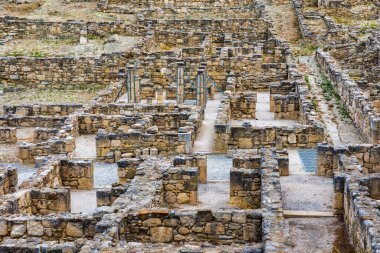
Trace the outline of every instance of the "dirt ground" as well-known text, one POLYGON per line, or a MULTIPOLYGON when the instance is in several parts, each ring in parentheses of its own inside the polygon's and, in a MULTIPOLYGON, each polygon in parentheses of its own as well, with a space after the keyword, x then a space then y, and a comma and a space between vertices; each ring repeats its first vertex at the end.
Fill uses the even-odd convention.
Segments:
POLYGON ((355 253, 351 245, 348 241, 348 237, 344 231, 344 226, 342 221, 335 217, 329 218, 293 218, 287 219, 289 222, 289 227, 290 237, 293 247, 291 252, 296 253, 355 253))
POLYGON ((130 22, 135 19, 133 15, 109 13, 98 12, 96 6, 97 2, 81 2, 67 3, 63 0, 41 0, 27 1, 23 4, 10 3, 5 0, 0 0, 0 16, 7 16, 26 17, 30 19, 42 19, 50 21, 56 21, 77 20, 101 22, 110 21, 122 20, 126 22, 130 22))
POLYGON ((87 103, 96 97, 98 91, 105 88, 93 86, 95 87, 88 89, 83 90, 77 89, 41 89, 27 90, 29 91, 8 92, 4 93, 0 98, 0 115, 3 109, 2 106, 5 105, 11 105, 34 104, 43 104, 66 103, 76 103, 80 104, 87 103))

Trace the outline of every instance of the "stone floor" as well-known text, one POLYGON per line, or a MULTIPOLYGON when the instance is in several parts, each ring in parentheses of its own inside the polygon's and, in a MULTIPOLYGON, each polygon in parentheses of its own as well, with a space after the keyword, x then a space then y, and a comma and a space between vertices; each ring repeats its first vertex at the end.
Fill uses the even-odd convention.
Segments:
POLYGON ((111 164, 96 162, 94 165, 94 188, 102 188, 109 187, 114 183, 118 182, 118 177, 117 170, 118 168, 116 163, 111 164))
POLYGON ((71 204, 71 212, 74 213, 80 213, 82 212, 89 213, 93 212, 96 208, 97 207, 96 202, 96 190, 70 190, 71 204))
POLYGON ((240 124, 243 122, 248 122, 253 126, 261 127, 270 126, 287 127, 291 127, 297 124, 297 121, 293 120, 279 119, 275 119, 274 116, 274 112, 270 112, 270 93, 268 92, 258 92, 257 94, 256 117, 254 120, 250 119, 232 120, 231 123, 234 124, 240 124))
POLYGON ((214 151, 214 127, 217 114, 221 101, 219 100, 209 100, 206 107, 205 112, 205 117, 200 128, 200 131, 196 139, 194 144, 193 151, 195 153, 213 153, 214 151))
POLYGON ((313 252, 314 253, 325 253, 329 252, 336 253, 353 253, 355 252, 352 247, 347 241, 348 237, 344 230, 344 226, 342 226, 342 221, 335 217, 329 218, 293 218, 287 219, 289 222, 289 227, 291 243, 293 245, 292 252, 297 253, 313 252))
POLYGON ((229 180, 230 176, 230 170, 232 167, 232 158, 230 158, 225 155, 208 155, 207 158, 207 163, 208 167, 207 172, 207 177, 209 181, 229 180))
POLYGON ((95 139, 96 135, 81 135, 76 137, 75 141, 75 145, 74 158, 81 159, 87 159, 96 158, 96 141, 95 139))

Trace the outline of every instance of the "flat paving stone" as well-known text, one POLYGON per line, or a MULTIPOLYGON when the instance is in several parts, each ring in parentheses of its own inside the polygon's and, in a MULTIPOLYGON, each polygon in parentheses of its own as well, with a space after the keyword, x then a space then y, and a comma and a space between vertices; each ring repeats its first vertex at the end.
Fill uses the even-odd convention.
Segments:
POLYGON ((110 187, 113 183, 118 182, 118 177, 117 170, 118 168, 116 163, 111 164, 103 163, 98 163, 98 162, 94 164, 94 188, 101 188, 110 187))
POLYGON ((318 171, 317 170, 317 150, 315 149, 299 149, 298 152, 302 162, 305 172, 310 172, 310 173, 318 171))
POLYGON ((74 213, 80 213, 84 212, 87 213, 91 213, 95 210, 97 206, 96 199, 96 190, 70 190, 71 204, 71 212, 74 213))
POLYGON ((208 180, 212 181, 217 180, 217 181, 222 180, 229 180, 230 178, 230 170, 232 167, 232 158, 230 158, 225 155, 208 155, 207 158, 207 176, 208 180))

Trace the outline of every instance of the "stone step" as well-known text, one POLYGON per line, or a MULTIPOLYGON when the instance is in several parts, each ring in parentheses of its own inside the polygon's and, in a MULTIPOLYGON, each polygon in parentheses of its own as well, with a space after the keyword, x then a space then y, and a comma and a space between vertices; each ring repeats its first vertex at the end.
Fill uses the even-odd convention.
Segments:
POLYGON ((312 211, 301 211, 287 210, 283 210, 283 214, 285 218, 318 218, 331 217, 335 217, 335 216, 334 212, 330 212, 312 211))

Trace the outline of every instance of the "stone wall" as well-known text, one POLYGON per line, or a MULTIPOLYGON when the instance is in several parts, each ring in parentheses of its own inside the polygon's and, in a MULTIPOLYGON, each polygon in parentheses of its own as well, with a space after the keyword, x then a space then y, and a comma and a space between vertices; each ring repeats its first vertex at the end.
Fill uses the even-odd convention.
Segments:
POLYGON ((41 116, 27 116, 7 115, 3 115, 5 116, 0 116, 0 126, 17 127, 38 127, 53 128, 57 128, 62 127, 67 119, 67 117, 63 117, 41 116))
POLYGON ((380 178, 380 174, 375 174, 365 177, 360 173, 361 167, 355 159, 349 159, 343 155, 342 157, 340 165, 342 173, 334 174, 334 181, 335 197, 334 206, 338 212, 343 212, 344 220, 348 234, 353 244, 358 252, 376 252, 380 250, 379 230, 376 227, 379 222, 379 217, 375 210, 377 210, 377 202, 379 198, 378 193, 380 178), (353 167, 357 169, 352 170, 353 167))
POLYGON ((243 7, 248 5, 252 5, 254 2, 251 0, 238 1, 234 0, 230 0, 221 2, 213 0, 197 0, 189 2, 188 1, 180 0, 181 1, 175 0, 166 1, 164 0, 156 0, 153 2, 146 0, 106 0, 105 4, 120 5, 127 5, 131 9, 145 7, 145 8, 152 7, 174 7, 178 8, 185 7, 221 7, 219 6, 228 7, 239 7, 237 6, 243 7))
POLYGON ((18 180, 18 175, 16 169, 12 169, 10 168, 4 169, 0 168, 0 195, 2 195, 12 193, 16 191, 17 184, 18 180))
POLYGON ((100 128, 108 132, 115 132, 120 128, 125 131, 132 129, 135 124, 139 124, 142 129, 148 129, 151 125, 149 118, 144 119, 144 118, 137 116, 110 115, 86 114, 78 114, 78 125, 79 129, 78 130, 80 135, 96 134, 100 128))
POLYGON ((215 125, 215 132, 214 136, 215 144, 215 150, 218 152, 225 152, 230 149, 245 149, 269 146, 274 146, 280 149, 285 148, 312 148, 316 147, 318 143, 323 141, 323 129, 319 129, 311 126, 297 125, 291 128, 269 127, 260 127, 231 125, 215 125))
POLYGON ((340 69, 328 53, 326 53, 319 49, 316 54, 316 57, 322 69, 327 75, 335 89, 340 96, 347 109, 349 114, 355 125, 366 139, 371 143, 375 144, 380 143, 380 119, 377 111, 369 100, 365 98, 363 93, 354 81, 350 78, 348 74, 340 69))
POLYGON ((17 137, 16 135, 17 129, 13 127, 0 127, 0 143, 2 143, 13 144, 17 142, 17 137))
POLYGON ((126 192, 126 186, 122 185, 118 185, 110 188, 98 189, 96 192, 97 207, 106 206, 111 206, 117 198, 118 198, 123 194, 126 192))
POLYGON ((171 212, 167 209, 155 209, 151 210, 147 209, 146 210, 130 214, 125 218, 126 236, 126 241, 135 241, 159 243, 184 242, 190 242, 194 241, 203 242, 209 242, 217 244, 245 243, 254 242, 261 242, 262 229, 261 226, 261 213, 256 211, 238 211, 234 210, 216 211, 207 210, 191 211, 173 211, 171 212))
POLYGON ((97 159, 111 161, 125 154, 130 153, 134 154, 136 150, 147 148, 157 148, 159 155, 167 155, 183 153, 190 153, 191 151, 193 140, 192 132, 158 132, 153 134, 149 133, 143 133, 135 130, 127 133, 115 133, 99 132, 96 137, 97 159))
POLYGON ((18 191, 12 194, 5 195, 0 198, 0 212, 2 215, 9 214, 18 214, 41 215, 45 215, 51 213, 67 212, 70 211, 70 193, 68 189, 57 188, 57 189, 46 188, 42 188, 38 189, 33 188, 18 191))
POLYGON ((178 166, 197 167, 198 169, 198 179, 199 183, 207 183, 207 156, 201 155, 195 155, 193 156, 176 156, 173 161, 173 165, 176 167, 178 166))
POLYGON ((61 171, 60 173, 61 167, 61 163, 59 159, 55 160, 51 160, 44 162, 43 163, 38 169, 28 180, 24 180, 20 186, 19 185, 19 189, 42 188, 56 188, 62 186, 61 171))
POLYGON ((251 209, 257 209, 261 207, 261 174, 259 169, 252 168, 248 169, 242 168, 236 167, 238 168, 232 168, 230 172, 230 201, 231 205, 236 205, 242 208, 251 209))
POLYGON ((117 161, 118 169, 118 173, 119 183, 125 183, 131 180, 135 177, 137 169, 139 166, 144 160, 139 158, 124 158, 117 161))
POLYGON ((299 101, 298 97, 295 93, 294 95, 274 95, 273 97, 274 109, 274 118, 277 119, 287 119, 298 120, 299 116, 299 101))
MULTIPOLYGON (((59 217, 55 216, 48 217, 44 216, 32 216, 28 217, 24 216, 18 217, 5 217, 0 220, 0 236, 2 240, 11 238, 32 237, 41 239, 45 241, 55 241, 56 246, 58 242, 64 240, 70 242, 81 238, 92 239, 95 233, 95 226, 99 219, 98 217, 87 216, 81 217, 77 215, 65 214, 59 217)), ((57 252, 77 252, 77 249, 75 245, 67 243, 65 247, 58 245, 58 247, 53 247, 57 250, 61 249, 62 251, 54 251, 57 252)), ((25 251, 20 244, 21 252, 32 252, 39 251, 39 247, 35 247, 30 251, 25 251)), ((9 252, 8 250, 3 252, 9 252)), ((53 250, 48 252, 54 252, 53 250)))
POLYGON ((244 92, 246 93, 241 93, 236 95, 229 98, 230 100, 231 114, 234 119, 255 119, 256 117, 256 110, 257 94, 252 92, 244 92))
POLYGON ((317 174, 321 176, 332 176, 334 172, 339 171, 339 159, 340 155, 353 156, 357 159, 362 167, 363 173, 367 174, 376 173, 380 173, 380 167, 379 163, 380 159, 380 146, 377 145, 365 144, 350 145, 345 147, 338 146, 336 147, 326 144, 321 143, 317 147, 317 174))
POLYGON ((52 138, 56 136, 58 136, 59 130, 59 129, 41 128, 38 127, 33 130, 33 142, 38 142, 47 141, 52 138))
POLYGON ((163 183, 164 191, 164 198, 165 202, 171 206, 177 206, 183 204, 198 205, 198 169, 189 167, 176 167, 174 168, 170 168, 164 175, 163 183))
POLYGON ((4 114, 15 114, 19 116, 66 116, 75 112, 83 108, 83 105, 77 104, 57 104, 53 105, 21 105, 11 106, 7 105, 3 106, 3 110, 4 114))
POLYGON ((316 35, 312 32, 311 33, 310 29, 307 24, 303 15, 303 10, 302 1, 298 0, 292 0, 292 4, 296 14, 298 25, 300 32, 303 38, 307 40, 309 39, 310 40, 315 39, 316 35))
POLYGON ((92 189, 94 180, 93 176, 94 172, 94 166, 93 161, 75 161, 61 160, 61 165, 60 174, 63 186, 71 187, 69 188, 74 189, 92 189))
POLYGON ((49 38, 65 39, 66 38, 77 38, 79 44, 80 32, 82 30, 87 30, 87 35, 94 36, 98 36, 102 37, 111 34, 127 35, 132 36, 137 35, 141 35, 142 31, 135 27, 122 21, 108 22, 91 22, 69 21, 63 21, 59 22, 55 21, 49 21, 28 19, 13 17, 3 17, 0 22, 0 32, 3 34, 7 34, 12 33, 12 36, 16 39, 21 39, 28 38, 32 39, 49 38))
POLYGON ((62 154, 71 156, 73 154, 75 147, 75 139, 71 136, 60 139, 53 138, 45 142, 33 143, 22 143, 18 146, 19 148, 19 157, 22 163, 28 164, 32 164, 35 162, 35 158, 39 156, 44 156, 57 155, 62 154))

